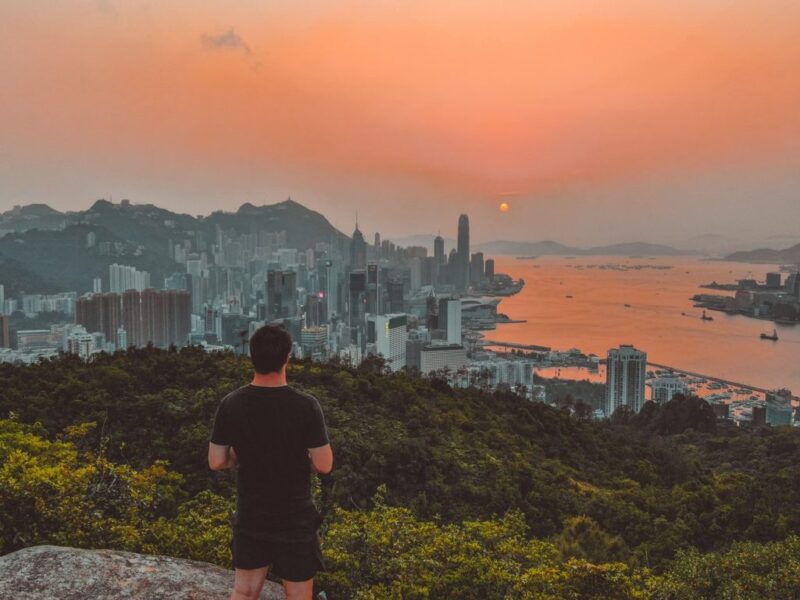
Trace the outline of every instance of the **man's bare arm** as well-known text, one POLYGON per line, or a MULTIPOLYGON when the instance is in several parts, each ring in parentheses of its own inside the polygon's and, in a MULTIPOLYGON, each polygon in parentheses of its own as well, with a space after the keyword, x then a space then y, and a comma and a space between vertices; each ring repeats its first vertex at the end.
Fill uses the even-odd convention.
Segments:
POLYGON ((208 460, 209 468, 216 471, 231 468, 236 465, 237 461, 236 454, 232 446, 228 446, 216 444, 209 442, 208 460))
POLYGON ((326 474, 331 472, 333 464, 333 453, 330 444, 325 445, 320 447, 308 449, 312 472, 322 474, 326 474))

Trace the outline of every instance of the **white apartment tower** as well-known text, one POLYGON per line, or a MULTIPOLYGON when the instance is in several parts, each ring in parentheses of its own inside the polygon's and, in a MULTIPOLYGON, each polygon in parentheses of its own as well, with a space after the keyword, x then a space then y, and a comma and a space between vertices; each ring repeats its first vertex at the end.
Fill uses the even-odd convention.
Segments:
POLYGON ((618 348, 609 349, 607 356, 607 365, 605 409, 606 416, 610 417, 616 409, 623 405, 627 406, 634 412, 639 412, 644 404, 645 396, 645 384, 647 356, 645 352, 636 349, 631 345, 622 345, 618 348))
POLYGON ((407 315, 398 313, 399 314, 375 315, 368 315, 368 341, 375 343, 375 351, 386 359, 389 367, 392 371, 398 371, 406 365, 406 344, 408 340, 407 321, 407 315))

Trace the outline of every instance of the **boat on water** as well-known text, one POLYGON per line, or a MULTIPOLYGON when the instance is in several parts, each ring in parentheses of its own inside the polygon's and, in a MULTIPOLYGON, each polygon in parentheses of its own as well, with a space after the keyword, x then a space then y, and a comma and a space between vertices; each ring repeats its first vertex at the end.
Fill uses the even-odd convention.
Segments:
POLYGON ((705 310, 704 309, 701 318, 702 320, 707 321, 712 321, 713 319, 713 317, 707 315, 705 310))
POLYGON ((624 307, 629 308, 631 307, 631 305, 627 303, 626 304, 625 302, 624 307))
POLYGON ((565 297, 569 299, 573 298, 573 296, 571 295, 566 295, 565 297))
POLYGON ((770 336, 770 334, 762 333, 760 334, 760 338, 766 340, 778 341, 779 337, 778 339, 777 331, 773 328, 773 332, 770 336))

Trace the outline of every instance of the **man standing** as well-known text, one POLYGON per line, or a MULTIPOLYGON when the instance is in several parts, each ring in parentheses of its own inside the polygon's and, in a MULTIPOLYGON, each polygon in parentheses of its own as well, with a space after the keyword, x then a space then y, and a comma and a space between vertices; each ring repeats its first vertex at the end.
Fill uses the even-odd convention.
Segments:
POLYGON ((267 325, 257 330, 248 342, 255 373, 251 383, 234 391, 223 398, 217 411, 209 444, 208 462, 212 470, 230 469, 238 463, 237 502, 231 542, 235 579, 231 600, 258 599, 270 565, 282 579, 286 598, 292 600, 311 600, 314 574, 324 568, 317 533, 322 518, 311 500, 310 471, 325 474, 332 470, 333 456, 322 411, 317 399, 287 385, 286 368, 291 353, 292 339, 283 327, 267 325))

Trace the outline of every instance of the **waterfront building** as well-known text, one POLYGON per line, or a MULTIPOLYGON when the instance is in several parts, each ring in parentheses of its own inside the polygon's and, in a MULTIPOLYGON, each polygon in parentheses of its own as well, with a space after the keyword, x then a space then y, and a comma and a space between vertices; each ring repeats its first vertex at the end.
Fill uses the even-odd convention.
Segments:
POLYGON ((766 287, 776 289, 782 287, 782 283, 781 281, 782 277, 780 272, 771 272, 766 274, 766 287))
POLYGON ((607 367, 605 413, 609 418, 620 406, 627 406, 634 412, 639 412, 644 404, 646 368, 647 356, 645 352, 636 349, 631 345, 622 345, 618 348, 610 349, 607 354, 607 367))
POLYGON ((767 407, 765 403, 764 405, 752 406, 752 422, 753 426, 766 426, 767 422, 767 407))
POLYGON ((684 379, 676 375, 668 375, 654 379, 651 383, 652 400, 660 404, 664 404, 670 401, 677 394, 688 395, 689 388, 684 379))
POLYGON ((407 314, 393 314, 381 315, 369 314, 367 318, 367 342, 374 345, 376 353, 383 356, 392 371, 397 371, 406 365, 406 344, 408 340, 407 321, 407 314))
POLYGON ((494 281, 495 269, 495 263, 494 259, 486 259, 484 269, 485 278, 490 282, 494 281))
POLYGON ((440 344, 433 343, 423 347, 420 353, 420 371, 425 374, 446 369, 453 373, 467 365, 467 352, 463 345, 442 343, 440 344))
POLYGON ((483 283, 485 275, 484 276, 485 271, 484 256, 482 252, 476 252, 471 255, 470 266, 470 280, 472 284, 478 285, 483 283))
MULTIPOLYGON (((800 299, 800 273, 791 273, 787 278, 785 282, 785 287, 786 291, 796 299, 800 299)), ((0 305, 2 305, 1 301, 0 305)))
POLYGON ((527 399, 533 399, 533 376, 534 362, 527 359, 516 359, 488 358, 484 360, 471 361, 467 366, 468 380, 463 383, 491 389, 508 388, 517 390, 524 387, 527 399))

